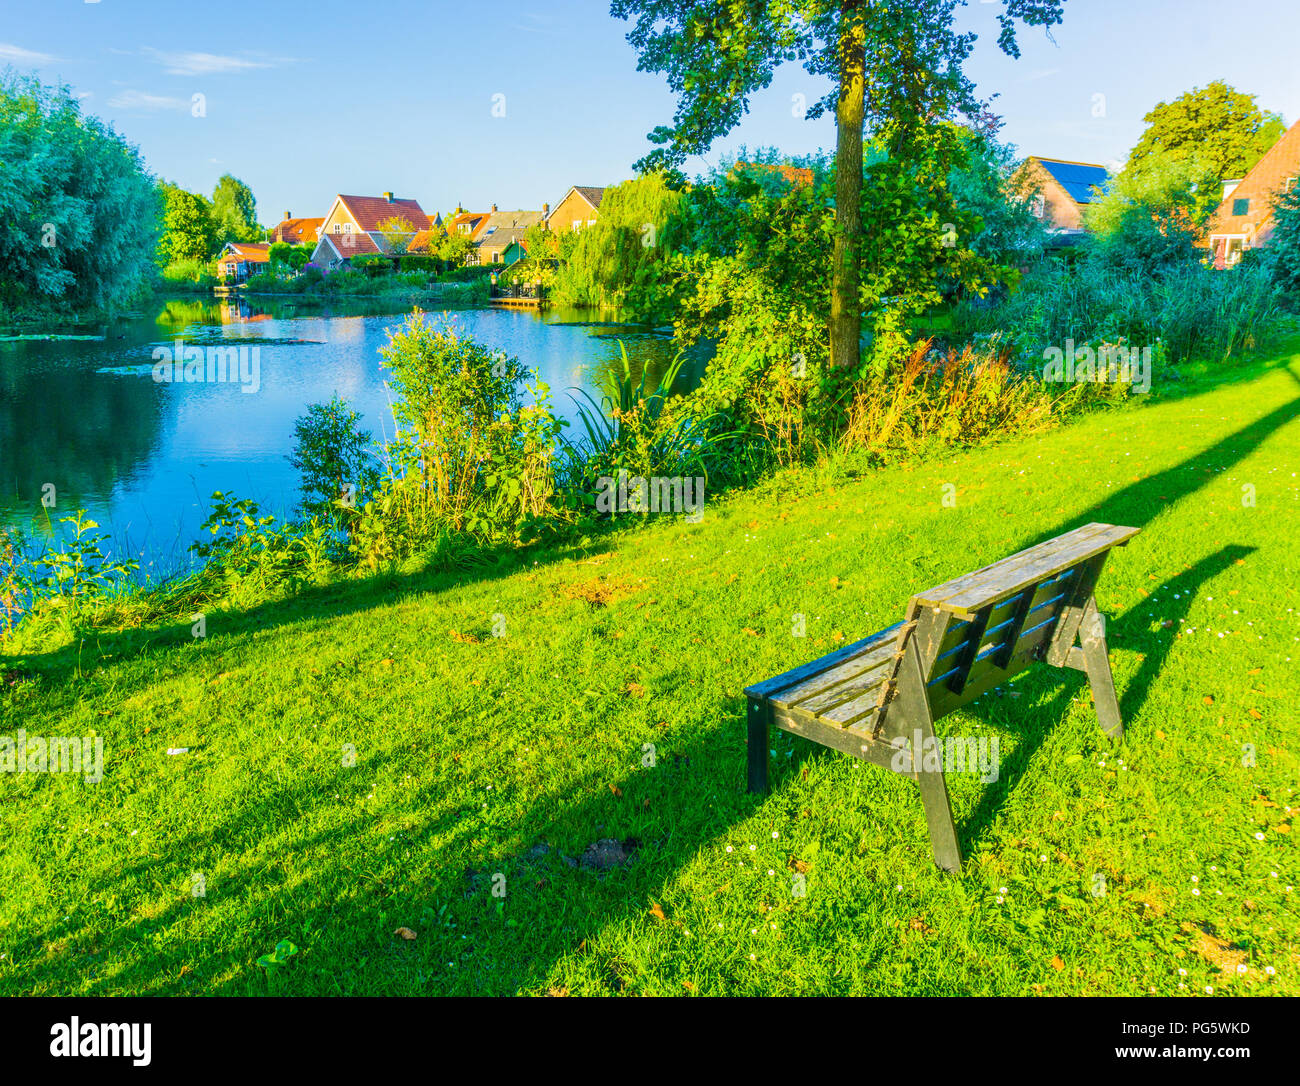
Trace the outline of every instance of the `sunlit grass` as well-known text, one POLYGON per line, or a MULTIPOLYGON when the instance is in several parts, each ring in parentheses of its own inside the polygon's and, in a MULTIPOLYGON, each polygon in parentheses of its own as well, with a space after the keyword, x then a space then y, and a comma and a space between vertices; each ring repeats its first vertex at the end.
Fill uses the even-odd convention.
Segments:
POLYGON ((51 654, 0 659, 0 735, 103 735, 106 766, 102 784, 48 774, 0 777, 0 991, 49 994, 924 993, 1300 993, 1295 841, 1300 639, 1300 358, 1192 397, 1099 415, 1041 437, 882 471, 857 481, 807 471, 707 508, 702 525, 670 520, 601 540, 592 548, 454 576, 385 577, 247 611, 208 614, 206 639, 191 638, 189 624, 105 634, 51 654), (967 867, 957 878, 935 870, 914 784, 779 734, 771 796, 746 796, 742 687, 896 621, 909 594, 1091 519, 1143 526, 1143 533, 1113 557, 1099 589, 1128 740, 1113 749, 1098 729, 1082 675, 1042 668, 941 723, 941 733, 999 737, 1003 762, 997 783, 949 778, 967 867), (632 858, 603 872, 582 863, 587 846, 615 838, 632 858), (300 951, 270 973, 254 963, 285 938, 300 951), (943 507, 943 483, 956 486, 956 508, 943 507))

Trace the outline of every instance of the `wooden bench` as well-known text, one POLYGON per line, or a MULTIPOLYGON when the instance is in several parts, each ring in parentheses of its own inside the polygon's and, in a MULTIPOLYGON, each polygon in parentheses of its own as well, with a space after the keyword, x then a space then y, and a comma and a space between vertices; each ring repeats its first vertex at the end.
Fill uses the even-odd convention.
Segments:
POLYGON ((1094 589, 1110 550, 1134 538, 1140 529, 1091 523, 911 598, 904 621, 814 661, 748 688, 748 783, 750 792, 766 792, 769 772, 769 729, 773 726, 915 779, 919 785, 936 863, 947 871, 960 869, 961 857, 941 761, 937 773, 916 745, 935 747, 934 722, 1027 669, 1035 660, 1086 672, 1101 727, 1113 739, 1122 739, 1123 731, 1107 653, 1104 617, 1095 604, 1094 589))

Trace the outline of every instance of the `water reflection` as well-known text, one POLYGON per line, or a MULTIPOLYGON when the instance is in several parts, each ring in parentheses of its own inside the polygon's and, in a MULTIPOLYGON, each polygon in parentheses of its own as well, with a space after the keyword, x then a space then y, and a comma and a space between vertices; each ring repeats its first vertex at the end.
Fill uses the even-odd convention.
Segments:
MULTIPOLYGON (((349 400, 378 437, 392 434, 391 406, 378 350, 405 315, 380 302, 187 296, 168 298, 103 330, 102 341, 0 341, 0 522, 36 530, 83 507, 112 534, 115 554, 136 556, 167 572, 183 566, 214 489, 252 497, 269 510, 287 514, 296 502, 297 477, 287 461, 295 420, 309 404, 337 394, 349 400), (201 346, 256 346, 260 370, 256 393, 243 392, 238 382, 158 384, 152 374, 155 347, 172 347, 177 338, 201 346), (45 511, 40 499, 47 484, 53 484, 58 506, 45 511)), ((578 413, 566 390, 576 386, 598 395, 606 375, 621 364, 620 339, 638 376, 647 367, 653 385, 675 351, 667 337, 590 323, 589 313, 475 309, 446 315, 490 348, 516 355, 550 385, 556 411, 573 421, 578 413)), ((698 376, 698 368, 682 376, 683 388, 698 376)))

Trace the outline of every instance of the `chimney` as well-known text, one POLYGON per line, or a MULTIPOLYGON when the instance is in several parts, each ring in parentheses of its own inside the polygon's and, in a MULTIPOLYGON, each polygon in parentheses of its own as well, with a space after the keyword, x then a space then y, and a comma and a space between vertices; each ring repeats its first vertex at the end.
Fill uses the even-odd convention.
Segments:
POLYGON ((544 203, 542 209, 542 213, 544 218, 549 216, 550 206, 549 208, 549 203, 544 203))
POLYGON ((287 210, 284 213, 284 220, 288 220, 292 218, 292 212, 287 210))
POLYGON ((491 206, 492 213, 496 213, 498 210, 497 204, 493 203, 491 206))
POLYGON ((394 203, 394 195, 392 191, 387 191, 382 194, 386 202, 390 204, 394 203))

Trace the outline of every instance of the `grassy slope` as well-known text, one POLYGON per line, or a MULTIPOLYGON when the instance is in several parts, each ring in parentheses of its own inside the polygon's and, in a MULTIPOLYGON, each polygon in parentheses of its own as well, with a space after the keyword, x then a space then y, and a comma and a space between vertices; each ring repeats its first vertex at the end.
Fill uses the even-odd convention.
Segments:
POLYGON ((594 552, 470 576, 374 581, 248 612, 209 615, 207 640, 191 640, 187 627, 100 635, 96 644, 16 662, 38 677, 0 697, 0 734, 103 734, 108 772, 98 786, 56 775, 0 778, 0 993, 493 993, 523 991, 694 993, 1065 993, 1300 992, 1295 840, 1300 503, 1300 357, 1204 395, 1093 417, 1055 434, 818 489, 808 477, 711 506, 701 526, 668 521, 606 539, 594 552), (773 795, 745 796, 742 687, 895 620, 910 593, 1091 519, 1141 525, 1145 532, 1113 558, 1100 590, 1129 740, 1112 751, 1096 726, 1082 675, 1043 667, 941 724, 941 732, 1000 738, 1001 778, 989 787, 966 775, 949 781, 968 866, 960 878, 934 870, 914 784, 779 734, 773 795), (601 837, 636 838, 633 863, 601 875, 565 862, 601 837), (269 978, 253 961, 287 936, 302 952, 269 978), (806 897, 791 894, 794 862, 806 867, 806 897), (794 614, 807 615, 807 637, 790 636, 794 614), (942 506, 942 483, 957 486, 957 507, 942 506), (191 896, 192 873, 203 873, 207 896, 191 896), (1258 765, 1243 768, 1243 743, 1254 744, 1258 765), (1257 506, 1242 506, 1242 485, 1255 486, 1257 506), (356 746, 356 766, 342 766, 343 744, 356 746), (506 637, 492 637, 493 614, 504 615, 506 637))

